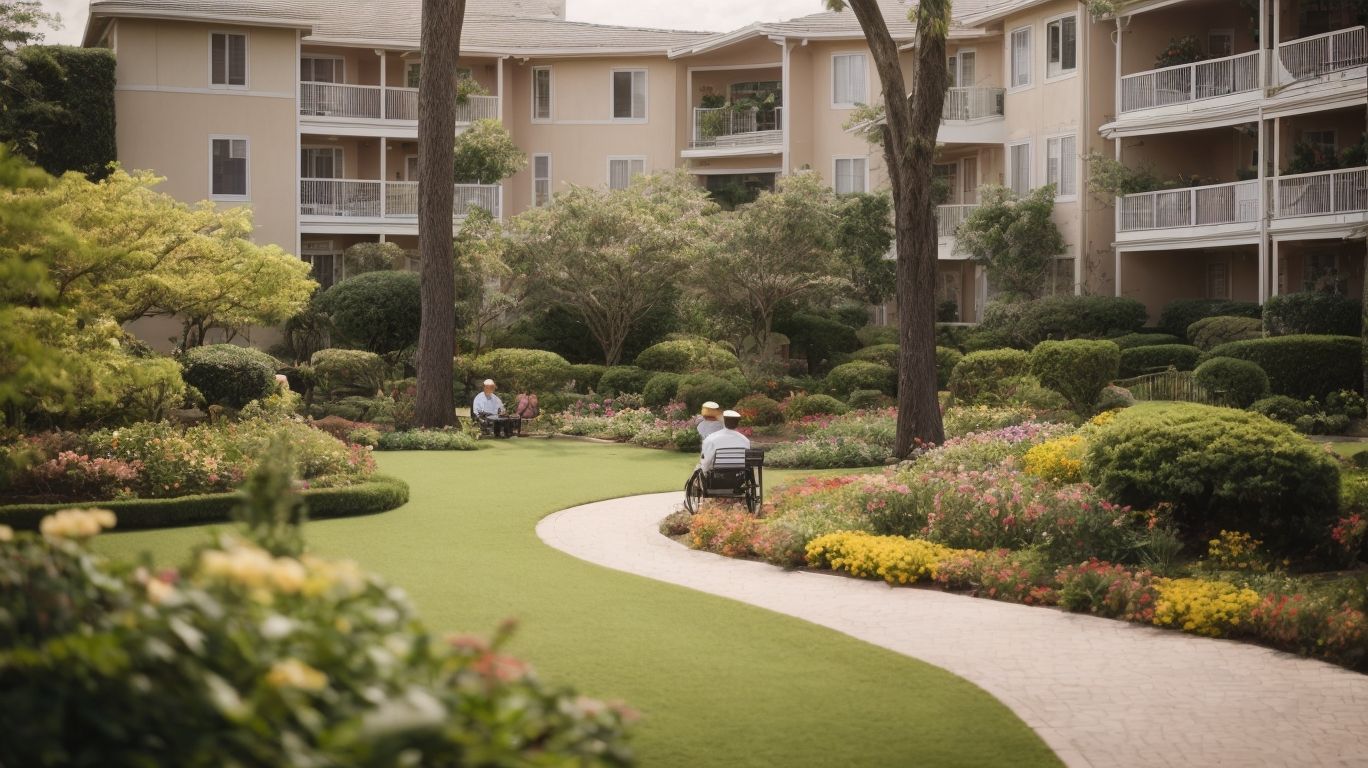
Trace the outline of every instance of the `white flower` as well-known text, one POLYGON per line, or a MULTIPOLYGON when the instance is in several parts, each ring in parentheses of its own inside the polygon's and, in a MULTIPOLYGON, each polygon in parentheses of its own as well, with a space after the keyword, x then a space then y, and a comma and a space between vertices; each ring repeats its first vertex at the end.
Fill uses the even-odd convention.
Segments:
POLYGON ((83 539, 93 537, 103 529, 115 527, 116 519, 111 511, 99 509, 66 509, 44 518, 40 524, 40 531, 44 537, 51 540, 60 539, 83 539))

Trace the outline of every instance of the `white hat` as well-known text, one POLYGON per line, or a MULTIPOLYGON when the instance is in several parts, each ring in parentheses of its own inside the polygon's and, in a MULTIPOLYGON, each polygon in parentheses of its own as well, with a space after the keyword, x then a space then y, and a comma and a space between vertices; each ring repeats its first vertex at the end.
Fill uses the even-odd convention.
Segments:
POLYGON ((720 406, 717 402, 713 401, 706 401, 701 406, 703 409, 720 410, 720 406))
POLYGON ((485 379, 482 386, 495 386, 495 383, 493 379, 485 379))
POLYGON ((733 418, 737 419, 741 418, 741 414, 734 410, 726 410, 723 414, 724 418, 733 418))

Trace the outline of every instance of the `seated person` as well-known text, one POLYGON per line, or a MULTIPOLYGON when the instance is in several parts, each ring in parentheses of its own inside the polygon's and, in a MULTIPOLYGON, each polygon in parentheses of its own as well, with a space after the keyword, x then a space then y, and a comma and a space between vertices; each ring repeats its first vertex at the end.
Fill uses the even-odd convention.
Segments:
POLYGON ((534 392, 525 391, 518 396, 514 413, 517 419, 516 428, 517 435, 521 436, 521 426, 523 421, 535 419, 539 416, 540 410, 538 397, 534 392))
POLYGON ((702 404, 699 420, 696 427, 701 439, 705 440, 712 434, 724 428, 721 421, 722 410, 717 402, 708 401, 702 404))
POLYGON ((723 448, 737 448, 746 449, 750 448, 750 441, 746 436, 737 431, 741 417, 739 413, 733 410, 728 410, 723 413, 722 428, 707 437, 702 444, 702 459, 698 468, 705 473, 715 468, 744 468, 744 458, 739 459, 739 464, 716 464, 717 450, 723 448))
POLYGON ((513 422, 504 415, 504 407, 500 398, 495 394, 496 384, 491 378, 483 381, 483 388, 481 393, 475 396, 471 409, 471 413, 474 418, 490 425, 496 437, 508 437, 512 436, 513 422))

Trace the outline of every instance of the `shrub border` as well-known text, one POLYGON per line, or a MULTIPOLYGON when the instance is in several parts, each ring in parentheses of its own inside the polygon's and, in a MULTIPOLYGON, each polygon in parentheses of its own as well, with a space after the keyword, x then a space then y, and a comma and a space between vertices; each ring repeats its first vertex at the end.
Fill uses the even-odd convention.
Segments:
MULTIPOLYGON (((244 495, 240 490, 234 492, 192 495, 171 498, 118 500, 45 504, 20 504, 0 506, 0 523, 22 530, 36 530, 42 518, 61 509, 76 508, 99 508, 112 510, 118 518, 117 531, 178 527, 226 521, 244 495)), ((409 500, 409 487, 404 481, 391 476, 375 474, 367 482, 345 487, 307 489, 300 493, 307 505, 310 519, 334 518, 385 512, 401 506, 409 500)))

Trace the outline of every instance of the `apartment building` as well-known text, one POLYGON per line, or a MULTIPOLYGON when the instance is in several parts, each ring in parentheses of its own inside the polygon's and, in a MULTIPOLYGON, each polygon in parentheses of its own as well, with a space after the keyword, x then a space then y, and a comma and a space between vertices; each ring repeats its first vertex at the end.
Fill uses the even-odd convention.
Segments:
MULTIPOLYGON (((1085 4, 1068 0, 966 0, 956 3, 948 50, 952 82, 945 102, 938 173, 949 180, 953 198, 940 209, 940 299, 955 302, 960 320, 975 321, 993 292, 982 270, 955 248, 954 229, 977 203, 980 184, 1006 184, 1021 193, 1050 182, 1056 189, 1056 218, 1068 247, 1053 272, 1053 289, 1136 296, 1156 311, 1170 299, 1208 296, 1258 299, 1310 285, 1354 292, 1361 283, 1362 242, 1346 241, 1368 218, 1368 173, 1363 167, 1290 174, 1308 144, 1342 155, 1364 132, 1364 28, 1340 10, 1315 11, 1292 0, 1262 0, 1251 21, 1249 0, 1161 0, 1124 4, 1116 15, 1095 20, 1085 4), (1106 200, 1090 193, 1085 155, 1097 153, 1165 175, 1197 175, 1204 185, 1106 200), (1173 36, 1200 40, 1199 62, 1153 68, 1173 36)), ((340 252, 358 241, 416 244, 416 81, 421 62, 417 0, 372 0, 338 7, 318 0, 93 0, 85 44, 109 46, 117 53, 118 144, 124 166, 157 170, 175 197, 254 207, 259 238, 301 255, 325 284, 342 278, 340 252)), ((526 170, 496 185, 457 184, 457 221, 475 205, 505 217, 544 203, 567 184, 619 187, 641 172, 683 167, 721 197, 772 187, 778 176, 804 167, 818 172, 838 192, 875 191, 887 185, 881 152, 845 126, 855 106, 880 100, 879 81, 853 13, 823 13, 717 33, 628 28, 565 21, 564 0, 474 0, 468 7, 459 66, 475 86, 459 105, 458 132, 482 117, 501 120, 530 159, 526 170)), ((882 0, 910 82, 916 34, 901 0, 882 0)))

